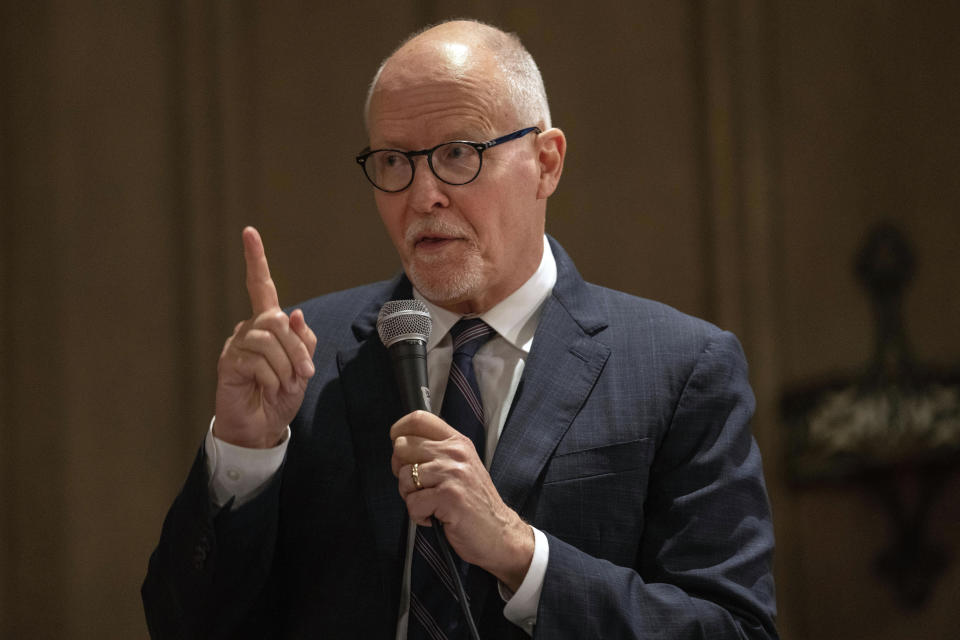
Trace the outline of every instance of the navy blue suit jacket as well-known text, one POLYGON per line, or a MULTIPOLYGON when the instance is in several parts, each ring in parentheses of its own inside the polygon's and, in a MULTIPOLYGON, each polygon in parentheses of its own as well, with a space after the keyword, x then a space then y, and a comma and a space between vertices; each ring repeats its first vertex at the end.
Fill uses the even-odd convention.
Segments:
MULTIPOLYGON (((549 537, 550 555, 538 612, 536 638, 776 638, 771 563, 773 532, 758 450, 748 428, 754 405, 744 357, 735 336, 669 307, 583 282, 567 254, 551 239, 558 266, 558 283, 545 304, 523 376, 489 471, 504 501, 549 537)), ((388 355, 374 330, 378 310, 386 300, 412 297, 410 283, 403 277, 317 298, 302 305, 306 320, 320 338, 315 357, 316 373, 307 390, 282 470, 257 499, 237 509, 211 507, 202 450, 166 519, 142 590, 149 628, 154 638, 284 637, 393 638, 396 628, 407 517, 390 466, 389 426, 403 414, 388 355)), ((470 575, 471 604, 485 640, 527 637, 503 617, 495 579, 478 569, 470 575)))

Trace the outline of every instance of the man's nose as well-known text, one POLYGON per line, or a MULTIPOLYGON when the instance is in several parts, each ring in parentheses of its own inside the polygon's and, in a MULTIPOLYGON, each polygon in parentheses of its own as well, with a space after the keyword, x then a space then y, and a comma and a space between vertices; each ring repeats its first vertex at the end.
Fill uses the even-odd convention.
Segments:
POLYGON ((450 186, 441 181, 433 172, 425 156, 414 158, 415 168, 413 180, 408 188, 409 192, 410 203, 414 210, 421 213, 429 213, 438 208, 443 208, 449 206, 449 200, 446 194, 446 189, 450 186))

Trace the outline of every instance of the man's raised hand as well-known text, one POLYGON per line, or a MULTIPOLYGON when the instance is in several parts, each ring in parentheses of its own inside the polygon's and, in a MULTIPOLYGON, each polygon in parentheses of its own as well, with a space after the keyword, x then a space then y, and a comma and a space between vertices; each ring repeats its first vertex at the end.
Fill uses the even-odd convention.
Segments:
POLYGON ((271 277, 261 237, 254 227, 246 227, 242 233, 246 266, 246 285, 251 304, 253 316, 235 327, 233 335, 227 339, 219 359, 214 433, 218 438, 239 446, 265 448, 277 445, 302 403, 308 380, 315 373, 312 359, 317 343, 316 336, 306 324, 302 311, 298 309, 288 315, 281 310, 275 285, 271 277))

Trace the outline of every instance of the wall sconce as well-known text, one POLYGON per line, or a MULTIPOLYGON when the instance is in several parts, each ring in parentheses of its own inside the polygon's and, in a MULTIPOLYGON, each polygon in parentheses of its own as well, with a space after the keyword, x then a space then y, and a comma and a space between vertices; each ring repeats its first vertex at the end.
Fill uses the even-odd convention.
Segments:
POLYGON ((951 473, 960 467, 960 366, 944 370, 916 362, 909 348, 902 313, 903 294, 914 273, 915 258, 902 233, 889 223, 873 228, 857 256, 855 272, 872 301, 876 324, 875 354, 858 377, 838 378, 785 392, 781 401, 782 416, 789 430, 787 471, 793 484, 800 487, 815 484, 862 484, 875 491, 888 511, 896 539, 876 560, 880 575, 891 582, 899 601, 907 608, 919 608, 925 603, 950 559, 945 548, 928 540, 927 524, 929 514, 951 473))

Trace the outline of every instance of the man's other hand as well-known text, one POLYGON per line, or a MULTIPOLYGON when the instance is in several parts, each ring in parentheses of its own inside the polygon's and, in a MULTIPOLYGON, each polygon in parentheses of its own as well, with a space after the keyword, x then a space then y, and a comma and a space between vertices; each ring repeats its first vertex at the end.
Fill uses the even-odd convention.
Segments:
POLYGON ((306 324, 302 311, 298 309, 288 315, 281 310, 275 285, 271 277, 261 237, 254 227, 246 227, 242 233, 246 266, 246 285, 253 313, 251 318, 236 325, 232 336, 227 339, 219 359, 214 434, 221 439, 235 445, 256 448, 266 448, 276 446, 302 403, 308 380, 314 373, 313 356, 317 342, 316 336, 306 324))

